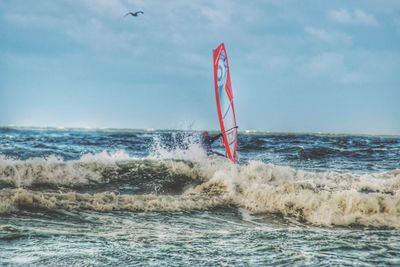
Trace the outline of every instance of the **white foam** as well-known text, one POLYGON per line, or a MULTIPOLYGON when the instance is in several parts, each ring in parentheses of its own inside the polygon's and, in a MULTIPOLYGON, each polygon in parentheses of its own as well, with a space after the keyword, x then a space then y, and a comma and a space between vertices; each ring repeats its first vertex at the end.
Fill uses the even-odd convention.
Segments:
POLYGON ((101 173, 106 169, 115 166, 116 162, 124 160, 134 160, 135 158, 130 156, 125 152, 120 150, 115 153, 103 152, 96 154, 85 154, 79 160, 66 161, 60 157, 54 156, 50 156, 46 158, 32 158, 25 160, 21 160, 11 159, 0 155, 0 181, 11 183, 18 187, 29 186, 35 183, 62 185, 69 185, 69 186, 89 183, 93 181, 101 182, 102 177, 101 173))
MULTIPOLYGON (((187 145, 188 149, 168 149, 159 142, 155 142, 151 155, 143 160, 150 160, 164 164, 171 173, 191 177, 201 177, 201 184, 187 190, 181 195, 172 196, 158 195, 140 195, 118 196, 110 192, 91 195, 72 192, 68 193, 52 193, 38 192, 21 189, 0 189, 0 213, 14 212, 21 207, 39 207, 49 209, 91 209, 101 211, 123 210, 140 211, 161 211, 204 210, 226 205, 234 206, 248 211, 250 215, 265 213, 277 213, 318 225, 350 225, 355 224, 369 226, 400 228, 400 170, 380 173, 366 173, 312 172, 255 161, 240 165, 236 165, 220 157, 207 157, 199 145, 189 140, 187 145)), ((124 150, 113 153, 104 152, 97 154, 84 155, 77 161, 68 161, 55 157, 30 159, 25 161, 16 160, 0 157, 0 179, 22 186, 35 182, 47 182, 61 185, 85 183, 102 180, 101 173, 104 169, 115 166, 118 161, 141 160, 129 156, 124 150)))

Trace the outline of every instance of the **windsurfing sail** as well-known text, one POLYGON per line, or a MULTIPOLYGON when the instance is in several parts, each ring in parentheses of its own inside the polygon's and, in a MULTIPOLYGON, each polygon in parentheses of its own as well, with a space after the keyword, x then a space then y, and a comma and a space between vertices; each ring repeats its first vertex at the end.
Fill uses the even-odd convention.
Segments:
POLYGON ((238 126, 237 128, 234 104, 234 99, 232 89, 228 60, 225 46, 222 42, 213 52, 214 78, 215 91, 218 115, 224 145, 226 153, 226 157, 235 163, 237 162, 238 126))

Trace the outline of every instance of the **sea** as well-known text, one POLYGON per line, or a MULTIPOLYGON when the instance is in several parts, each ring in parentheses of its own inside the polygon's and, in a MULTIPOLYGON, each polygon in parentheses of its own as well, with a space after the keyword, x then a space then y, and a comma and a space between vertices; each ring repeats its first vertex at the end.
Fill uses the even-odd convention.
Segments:
MULTIPOLYGON (((0 132, 0 266, 400 266, 400 136, 329 134, 308 134, 239 132, 239 159, 237 165, 220 156, 207 156, 199 144, 199 131, 108 129, 81 129, 1 127, 0 132)), ((221 143, 215 142, 214 149, 223 153, 221 143)))

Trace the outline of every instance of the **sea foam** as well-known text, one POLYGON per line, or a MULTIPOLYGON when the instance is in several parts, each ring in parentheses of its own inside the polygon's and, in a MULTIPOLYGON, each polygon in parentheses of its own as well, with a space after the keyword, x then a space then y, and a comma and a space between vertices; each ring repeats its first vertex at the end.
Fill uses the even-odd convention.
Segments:
POLYGON ((24 161, 0 157, 0 181, 11 184, 11 187, 0 190, 0 213, 13 213, 23 209, 78 209, 108 212, 117 210, 140 211, 188 211, 213 209, 217 207, 234 207, 246 210, 252 214, 264 214, 273 213, 295 218, 306 223, 327 226, 337 225, 341 226, 356 225, 400 228, 400 170, 377 173, 361 173, 317 172, 300 170, 285 166, 279 166, 258 161, 250 161, 244 164, 236 165, 222 158, 216 157, 196 156, 197 150, 187 152, 192 154, 192 160, 183 160, 185 156, 182 151, 162 153, 139 159, 130 156, 121 150, 113 154, 105 153, 83 155, 79 160, 69 161, 54 157, 29 159, 24 161), (139 173, 146 176, 142 183, 151 183, 153 173, 162 166, 167 176, 195 181, 179 194, 164 194, 157 192, 142 194, 120 194, 106 190, 110 180, 109 173, 118 173, 119 168, 128 168, 128 172, 113 176, 113 182, 124 184, 138 169, 138 164, 147 164, 146 173, 139 173), (92 183, 104 183, 103 192, 92 194, 74 191, 73 187, 78 185, 90 188, 92 183), (63 189, 59 192, 39 191, 29 188, 33 185, 42 183, 72 188, 67 190, 63 189))

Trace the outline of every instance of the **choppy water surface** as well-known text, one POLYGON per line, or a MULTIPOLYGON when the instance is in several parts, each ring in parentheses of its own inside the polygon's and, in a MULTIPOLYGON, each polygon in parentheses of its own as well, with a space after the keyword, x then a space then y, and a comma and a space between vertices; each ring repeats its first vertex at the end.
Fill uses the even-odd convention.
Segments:
POLYGON ((400 138, 396 136, 369 136, 290 134, 240 134, 240 164, 234 165, 222 158, 206 156, 199 146, 196 132, 113 130, 86 131, 82 130, 30 129, 2 128, 0 132, 0 264, 5 265, 69 266, 74 265, 231 265, 311 265, 400 265, 400 138))

